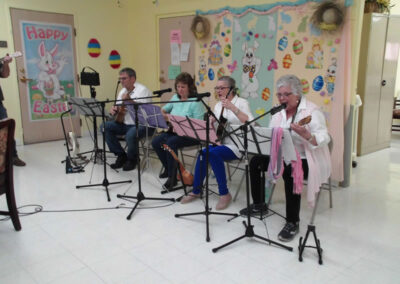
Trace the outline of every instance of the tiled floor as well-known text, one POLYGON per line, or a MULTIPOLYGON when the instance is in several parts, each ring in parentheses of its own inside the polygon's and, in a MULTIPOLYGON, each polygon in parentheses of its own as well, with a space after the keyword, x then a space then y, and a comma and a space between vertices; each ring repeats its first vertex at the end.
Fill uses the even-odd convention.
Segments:
MULTIPOLYGON (((298 262, 298 237, 288 244, 294 248, 293 252, 252 239, 246 238, 214 254, 211 249, 244 234, 243 218, 237 218, 230 222, 224 216, 210 215, 210 243, 205 241, 206 217, 202 215, 178 219, 173 216, 177 213, 200 211, 205 209, 201 200, 187 206, 163 201, 143 201, 130 220, 125 219, 130 209, 117 207, 132 206, 131 202, 116 198, 117 194, 137 195, 137 183, 110 186, 111 202, 107 202, 102 186, 77 190, 74 186, 90 183, 101 183, 103 179, 103 167, 97 164, 92 171, 92 163, 87 166, 83 174, 65 174, 64 164, 59 163, 66 154, 62 142, 53 142, 19 147, 20 156, 29 164, 24 168, 15 168, 15 185, 17 200, 21 213, 34 211, 39 205, 43 207, 43 212, 21 218, 22 231, 15 232, 10 221, 0 221, 0 283, 199 283, 400 283, 400 244, 397 239, 400 234, 400 134, 393 136, 392 148, 358 158, 358 167, 353 170, 351 187, 337 189, 333 192, 334 208, 329 210, 327 191, 322 193, 316 220, 317 232, 322 244, 324 265, 318 265, 315 250, 307 249, 304 254, 304 262, 298 262), (96 209, 100 210, 69 212, 50 212, 56 210, 96 209)), ((283 219, 277 215, 267 218, 265 224, 258 220, 253 221, 256 234, 276 240, 276 236, 283 224, 283 219)), ((160 165, 154 160, 152 174, 149 169, 142 175, 142 189, 146 196, 160 197, 160 185, 156 178, 160 165)), ((112 182, 127 179, 137 180, 136 172, 115 172, 107 168, 108 180, 112 182)), ((303 202, 300 236, 304 236, 312 210, 303 202)), ((284 202, 281 184, 274 197, 273 209, 283 214, 284 202)), ((246 205, 244 190, 226 212, 236 212, 246 205)), ((210 196, 210 206, 215 207, 217 196, 210 196)), ((179 197, 181 191, 166 195, 170 197, 179 197)), ((1 209, 6 205, 2 196, 0 203, 1 209)), ((236 175, 233 185, 238 182, 240 175, 236 175)))

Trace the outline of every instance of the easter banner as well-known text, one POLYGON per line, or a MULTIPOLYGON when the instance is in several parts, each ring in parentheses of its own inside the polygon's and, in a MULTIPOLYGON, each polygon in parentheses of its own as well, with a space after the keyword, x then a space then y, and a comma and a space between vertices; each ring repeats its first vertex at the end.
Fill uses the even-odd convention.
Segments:
MULTIPOLYGON (((334 101, 334 92, 336 81, 338 50, 340 42, 340 34, 323 34, 320 30, 309 23, 314 3, 306 2, 300 5, 271 5, 271 8, 264 11, 244 10, 240 13, 234 13, 227 7, 213 13, 204 12, 203 16, 207 17, 211 25, 210 35, 207 40, 198 40, 196 47, 196 81, 199 91, 204 92, 212 90, 218 78, 223 75, 232 76, 236 81, 240 96, 248 100, 254 117, 261 115, 270 109, 274 105, 275 82, 281 76, 287 74, 294 74, 301 79, 303 86, 303 93, 307 98, 320 106, 329 123, 332 99, 334 101)), ((267 115, 257 122, 262 126, 268 126, 270 116, 267 115)), ((215 105, 215 98, 212 99, 211 105, 215 105)))
POLYGON ((34 121, 59 118, 61 113, 66 110, 65 102, 70 97, 76 96, 76 90, 74 78, 74 58, 72 42, 72 27, 68 25, 53 24, 25 21, 20 21, 21 28, 25 61, 25 76, 30 79, 27 85, 27 99, 29 103, 30 116, 30 120, 34 121))

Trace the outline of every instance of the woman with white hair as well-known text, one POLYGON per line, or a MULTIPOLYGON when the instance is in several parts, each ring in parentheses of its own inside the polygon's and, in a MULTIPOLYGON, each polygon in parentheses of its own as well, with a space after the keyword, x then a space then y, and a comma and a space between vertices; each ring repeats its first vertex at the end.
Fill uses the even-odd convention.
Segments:
MULTIPOLYGON (((293 142, 297 153, 301 160, 297 165, 301 164, 303 172, 304 179, 308 179, 308 200, 313 202, 315 193, 319 191, 319 186, 329 178, 331 170, 331 165, 328 145, 330 138, 326 125, 325 118, 319 107, 305 98, 302 94, 302 86, 299 78, 293 75, 285 75, 278 79, 276 83, 277 97, 280 104, 286 104, 286 108, 275 114, 270 121, 270 127, 277 127, 290 129, 293 142), (307 116, 311 116, 311 122, 305 126, 301 126, 297 123, 307 116)), ((292 170, 293 163, 284 164, 283 177, 285 186, 286 206, 286 223, 283 229, 279 232, 278 238, 282 241, 291 241, 299 231, 301 192, 296 190, 292 173, 297 171, 292 170)), ((261 174, 262 171, 267 171, 270 158, 269 156, 256 155, 250 162, 250 172, 252 196, 254 203, 250 207, 251 214, 259 213, 261 210, 266 211, 264 181, 261 174)), ((241 210, 241 214, 247 214, 247 208, 241 210)))

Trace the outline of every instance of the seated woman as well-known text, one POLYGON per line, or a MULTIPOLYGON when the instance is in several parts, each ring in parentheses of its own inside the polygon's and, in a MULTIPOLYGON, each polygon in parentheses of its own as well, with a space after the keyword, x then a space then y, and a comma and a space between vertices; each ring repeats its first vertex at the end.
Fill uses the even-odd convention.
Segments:
MULTIPOLYGON (((326 125, 325 118, 319 107, 302 96, 302 86, 300 81, 295 75, 285 75, 278 79, 276 86, 278 99, 280 104, 287 104, 286 108, 275 114, 270 121, 270 127, 278 127, 291 129, 291 134, 294 146, 300 157, 302 166, 304 179, 308 179, 308 193, 309 201, 313 202, 315 195, 319 190, 319 186, 329 178, 331 170, 331 164, 328 146, 330 139, 326 125), (310 115, 312 117, 311 122, 304 126, 300 126, 296 123, 310 115)), ((284 164, 283 178, 285 186, 286 206, 286 223, 283 229, 279 232, 278 238, 282 241, 288 241, 292 240, 299 230, 299 220, 301 193, 294 193, 294 181, 292 175, 292 164, 284 164)), ((261 177, 261 171, 267 171, 270 157, 258 155, 253 157, 250 163, 250 172, 252 196, 254 203, 250 208, 252 214, 258 212, 262 209, 265 210, 265 189, 264 182, 261 177)), ((247 214, 247 208, 240 212, 247 214)))
MULTIPOLYGON (((182 116, 186 116, 198 119, 203 119, 205 109, 201 102, 196 101, 196 98, 189 98, 196 95, 197 90, 193 79, 190 74, 183 72, 176 77, 175 82, 175 86, 176 94, 171 98, 170 102, 181 101, 184 103, 167 103, 162 109, 163 114, 167 121, 167 114, 182 116), (184 102, 186 101, 193 101, 191 102, 184 102)), ((176 184, 176 168, 175 161, 169 152, 163 149, 162 145, 165 144, 176 153, 178 149, 199 144, 197 140, 187 137, 183 137, 179 136, 175 133, 168 131, 156 136, 152 141, 152 146, 158 156, 164 167, 165 171, 160 177, 168 177, 168 178, 164 185, 168 190, 176 184)))
MULTIPOLYGON (((235 81, 232 77, 224 76, 218 80, 215 90, 220 101, 214 106, 214 113, 218 119, 220 117, 222 109, 224 107, 223 117, 226 118, 228 123, 234 125, 242 124, 249 120, 253 120, 248 101, 237 96, 236 92, 235 81)), ((214 172, 218 185, 220 197, 215 210, 222 210, 227 208, 232 198, 227 187, 227 183, 224 164, 224 161, 238 159, 242 155, 229 136, 222 141, 222 145, 209 147, 209 162, 214 172)), ((205 161, 206 148, 202 150, 202 158, 198 158, 196 165, 194 177, 193 191, 182 199, 180 203, 184 204, 190 202, 199 197, 204 179, 207 172, 207 165, 205 161)))

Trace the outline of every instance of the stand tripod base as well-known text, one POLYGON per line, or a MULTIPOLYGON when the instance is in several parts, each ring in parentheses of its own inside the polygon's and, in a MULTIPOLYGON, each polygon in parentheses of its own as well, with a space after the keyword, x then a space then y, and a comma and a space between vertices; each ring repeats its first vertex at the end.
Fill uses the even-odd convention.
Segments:
POLYGON ((232 216, 235 218, 239 215, 235 213, 231 213, 213 212, 209 211, 207 207, 205 211, 190 213, 179 214, 175 214, 176 219, 177 218, 186 216, 205 215, 206 217, 206 241, 209 242, 210 242, 209 231, 209 226, 208 221, 209 215, 217 215, 228 216, 232 216))
POLYGON ((138 196, 133 196, 123 195, 117 194, 117 198, 128 199, 134 199, 138 201, 136 203, 127 217, 127 220, 130 220, 132 215, 142 200, 153 200, 164 201, 168 201, 175 202, 175 199, 173 198, 163 198, 145 197, 143 193, 144 192, 139 191, 137 195, 138 196))
POLYGON ((78 185, 77 184, 76 189, 88 187, 103 186, 105 187, 107 196, 107 200, 110 202, 111 201, 108 188, 109 185, 125 183, 130 183, 133 181, 131 180, 122 181, 116 182, 111 182, 111 183, 106 179, 105 178, 101 184, 94 184, 82 185, 78 185))
POLYGON ((230 245, 246 237, 254 237, 267 242, 270 244, 273 244, 286 249, 290 251, 293 251, 293 248, 271 240, 257 235, 254 232, 253 225, 246 225, 248 224, 244 221, 243 220, 243 224, 245 227, 245 234, 235 239, 216 248, 212 249, 212 252, 216 253, 218 250, 230 245))
POLYGON ((316 233, 316 229, 315 225, 308 225, 307 231, 304 239, 304 243, 302 240, 303 240, 302 236, 299 240, 299 248, 298 246, 299 252, 299 261, 302 262, 303 260, 302 253, 303 255, 304 250, 306 247, 310 248, 314 248, 317 249, 318 255, 318 262, 321 266, 323 264, 322 257, 322 251, 323 251, 320 245, 320 240, 317 238, 316 233), (310 232, 312 232, 316 246, 307 246, 307 242, 310 232))

